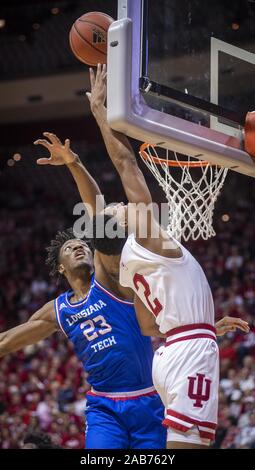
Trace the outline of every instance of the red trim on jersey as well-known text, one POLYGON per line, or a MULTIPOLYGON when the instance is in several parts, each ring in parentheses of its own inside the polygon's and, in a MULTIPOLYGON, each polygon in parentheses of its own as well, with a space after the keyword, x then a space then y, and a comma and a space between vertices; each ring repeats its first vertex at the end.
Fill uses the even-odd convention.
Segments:
POLYGON ((94 281, 97 287, 98 287, 113 299, 118 302, 132 306, 134 305, 134 303, 130 301, 122 299, 119 298, 112 293, 104 287, 95 279, 94 280, 94 281))
POLYGON ((167 418, 163 420, 162 424, 166 427, 170 427, 182 432, 185 432, 189 430, 190 428, 191 427, 187 427, 181 424, 171 420, 167 418))
MULTIPOLYGON (((215 432, 216 424, 208 422, 201 422, 197 420, 186 417, 186 416, 171 410, 167 410, 167 413, 190 424, 197 425, 198 427, 199 434, 201 438, 205 438, 211 440, 215 440, 215 432), (211 431, 205 431, 200 429, 200 426, 209 428, 214 429, 210 432, 211 431)), ((169 427, 175 429, 184 433, 188 431, 191 428, 166 417, 163 421, 162 424, 167 427, 169 427)))
POLYGON ((199 430, 199 433, 201 438, 205 438, 211 440, 215 440, 215 433, 212 433, 199 430))
POLYGON ((142 397, 149 396, 153 396, 157 394, 157 390, 143 394, 134 396, 120 397, 113 397, 106 394, 104 395, 99 395, 90 391, 86 393, 86 395, 90 395, 96 397, 108 398, 114 401, 124 401, 138 399, 142 397))
POLYGON ((215 423, 203 421, 201 421, 194 419, 173 410, 169 409, 167 409, 167 415, 169 415, 177 418, 191 424, 197 424, 195 425, 206 427, 215 430, 217 426, 217 424, 215 423))
POLYGON ((202 329, 206 329, 211 331, 215 333, 216 335, 216 331, 215 327, 209 324, 205 323, 199 323, 195 324, 190 324, 174 328, 170 330, 166 333, 167 337, 169 337, 173 335, 191 330, 202 329))
MULTIPOLYGON (((169 419, 165 419, 162 423, 165 427, 170 427, 179 431, 183 432, 183 433, 187 432, 190 428, 188 428, 181 424, 176 422, 169 419)), ((212 433, 200 430, 201 429, 198 429, 200 437, 203 438, 205 438, 214 441, 215 439, 215 433, 212 433)))
POLYGON ((169 346, 177 342, 183 341, 186 340, 201 338, 206 338, 211 339, 215 341, 216 341, 215 337, 208 334, 204 334, 200 333, 201 334, 197 334, 186 336, 180 337, 173 340, 165 343, 165 347, 169 346))

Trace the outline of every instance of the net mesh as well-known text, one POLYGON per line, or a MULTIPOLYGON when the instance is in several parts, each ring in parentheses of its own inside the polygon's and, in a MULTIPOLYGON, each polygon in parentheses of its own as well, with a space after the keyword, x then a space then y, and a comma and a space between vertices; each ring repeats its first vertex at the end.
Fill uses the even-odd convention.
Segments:
POLYGON ((228 170, 228 169, 218 166, 213 166, 207 162, 201 161, 191 157, 184 157, 168 150, 158 149, 152 145, 148 145, 140 147, 140 155, 142 159, 154 176, 165 193, 167 199, 169 210, 169 221, 167 230, 170 235, 179 240, 185 240, 202 238, 206 240, 215 235, 213 224, 213 218, 215 203, 223 186, 228 170), (160 155, 159 150, 166 152, 163 159, 160 155))

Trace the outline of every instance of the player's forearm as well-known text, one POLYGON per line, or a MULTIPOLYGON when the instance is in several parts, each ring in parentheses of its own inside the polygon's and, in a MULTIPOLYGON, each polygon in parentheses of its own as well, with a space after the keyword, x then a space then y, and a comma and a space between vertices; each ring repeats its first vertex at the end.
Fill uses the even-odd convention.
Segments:
POLYGON ((20 334, 20 335, 16 334, 16 328, 14 328, 6 332, 0 334, 0 357, 2 357, 10 353, 15 352, 25 347, 34 343, 33 338, 25 336, 20 334))
POLYGON ((115 131, 111 129, 108 123, 107 118, 107 109, 102 105, 97 107, 92 108, 92 112, 95 118, 100 129, 109 155, 112 161, 118 172, 121 172, 123 168, 123 162, 126 160, 130 161, 134 164, 137 165, 136 159, 132 148, 127 137, 125 135, 115 131))
POLYGON ((28 321, 27 323, 20 325, 0 334, 0 358, 10 353, 15 352, 29 345, 35 344, 51 335, 56 330, 56 326, 51 322, 39 321, 33 322, 28 321))
POLYGON ((106 113, 106 109, 103 105, 96 107, 92 107, 93 114, 96 119, 99 126, 109 155, 112 162, 119 174, 127 197, 128 201, 132 203, 141 203, 150 204, 152 201, 150 193, 143 174, 138 166, 134 152, 126 136, 111 129, 108 123, 106 113))
POLYGON ((96 209, 99 211, 103 209, 104 205, 104 199, 99 188, 99 187, 94 179, 86 169, 79 158, 79 157, 72 163, 67 165, 67 166, 73 177, 76 183, 81 198, 84 203, 90 205, 92 209, 94 214, 96 213, 96 209), (97 200, 97 206, 95 205, 97 200))

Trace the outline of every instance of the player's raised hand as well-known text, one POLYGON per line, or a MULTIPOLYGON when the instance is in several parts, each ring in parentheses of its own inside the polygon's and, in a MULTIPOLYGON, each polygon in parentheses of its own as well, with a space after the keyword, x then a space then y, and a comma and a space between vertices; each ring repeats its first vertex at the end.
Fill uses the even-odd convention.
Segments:
POLYGON ((47 139, 39 139, 34 142, 34 145, 41 145, 47 149, 50 153, 50 158, 40 158, 37 160, 37 164, 42 165, 67 165, 73 163, 78 157, 70 148, 70 140, 66 139, 64 145, 57 136, 52 133, 44 132, 43 134, 47 139))
POLYGON ((217 336, 221 336, 231 331, 236 331, 237 328, 244 332, 244 333, 248 333, 250 331, 249 324, 245 321, 239 318, 236 318, 228 316, 224 317, 215 324, 216 330, 216 334, 217 336))
POLYGON ((91 93, 87 92, 86 94, 90 102, 92 112, 100 107, 104 106, 106 99, 106 94, 107 90, 106 85, 107 69, 105 63, 104 65, 98 64, 97 69, 96 76, 92 68, 89 69, 90 75, 91 93))

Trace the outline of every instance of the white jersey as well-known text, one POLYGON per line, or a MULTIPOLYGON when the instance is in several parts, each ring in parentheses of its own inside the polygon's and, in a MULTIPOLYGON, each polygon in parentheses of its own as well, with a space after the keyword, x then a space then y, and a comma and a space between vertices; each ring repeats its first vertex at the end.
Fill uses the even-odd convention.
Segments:
POLYGON ((179 258, 169 258, 158 255, 143 247, 137 243, 132 233, 128 238, 122 252, 120 266, 120 282, 123 286, 132 288, 151 312, 155 315, 157 323, 161 332, 164 333, 174 328, 184 325, 198 323, 205 323, 211 325, 215 325, 214 305, 211 290, 205 275, 200 265, 186 248, 184 248, 178 241, 172 240, 182 249, 182 256, 179 258))

